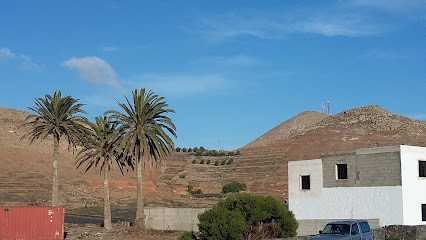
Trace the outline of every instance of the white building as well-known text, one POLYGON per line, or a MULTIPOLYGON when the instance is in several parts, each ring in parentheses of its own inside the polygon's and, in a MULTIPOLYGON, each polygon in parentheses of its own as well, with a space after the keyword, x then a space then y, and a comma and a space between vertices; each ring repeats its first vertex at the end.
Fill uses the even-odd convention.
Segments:
POLYGON ((379 219, 380 226, 391 225, 419 225, 426 224, 426 147, 403 146, 383 147, 340 152, 333 152, 323 155, 320 159, 296 161, 289 161, 288 168, 289 208, 295 215, 297 220, 330 219, 379 219))

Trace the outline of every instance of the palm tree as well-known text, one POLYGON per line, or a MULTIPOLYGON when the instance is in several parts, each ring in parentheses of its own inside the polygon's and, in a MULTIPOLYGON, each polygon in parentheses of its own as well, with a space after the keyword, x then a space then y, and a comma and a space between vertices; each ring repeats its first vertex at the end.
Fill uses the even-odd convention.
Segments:
POLYGON ((63 136, 67 141, 69 147, 75 148, 82 136, 87 132, 87 128, 85 126, 87 119, 81 116, 75 116, 79 113, 86 114, 86 112, 80 108, 85 104, 76 104, 80 99, 75 99, 70 96, 66 96, 62 97, 60 91, 55 91, 53 97, 47 94, 46 94, 44 98, 36 98, 34 107, 27 107, 35 113, 28 116, 24 125, 30 125, 30 128, 27 133, 22 136, 21 140, 27 137, 30 141, 30 145, 36 139, 40 139, 42 141, 49 137, 53 137, 53 167, 52 206, 58 206, 58 173, 57 171, 59 151, 59 142, 63 136))
POLYGON ((110 231, 112 227, 111 220, 111 211, 109 195, 109 172, 114 161, 116 162, 122 173, 124 162, 120 161, 121 157, 117 156, 119 141, 122 135, 123 134, 116 129, 117 123, 113 123, 105 117, 95 117, 96 123, 88 123, 92 131, 92 135, 89 136, 84 140, 82 148, 76 157, 77 169, 84 164, 86 173, 92 166, 98 167, 100 164, 100 170, 104 175, 104 228, 110 231))
POLYGON ((173 113, 175 110, 167 109, 168 105, 163 97, 154 94, 151 90, 147 91, 143 89, 132 91, 133 99, 133 103, 125 96, 127 104, 116 101, 124 112, 112 110, 106 112, 106 114, 112 114, 110 117, 117 120, 120 124, 120 127, 124 132, 122 144, 125 156, 131 157, 136 166, 137 180, 137 205, 135 225, 140 228, 144 228, 145 224, 143 192, 142 181, 143 181, 142 170, 146 162, 154 163, 162 158, 169 157, 174 148, 174 144, 167 132, 176 138, 176 128, 171 119, 164 114, 173 113))

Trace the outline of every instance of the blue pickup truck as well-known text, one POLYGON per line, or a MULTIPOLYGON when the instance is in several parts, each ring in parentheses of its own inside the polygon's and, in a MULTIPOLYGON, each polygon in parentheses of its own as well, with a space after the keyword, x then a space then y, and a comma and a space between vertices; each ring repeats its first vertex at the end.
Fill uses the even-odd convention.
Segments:
POLYGON ((348 220, 342 221, 331 222, 326 225, 322 231, 319 231, 320 234, 315 236, 310 239, 315 240, 373 240, 374 236, 373 232, 369 225, 368 221, 364 220, 348 220))

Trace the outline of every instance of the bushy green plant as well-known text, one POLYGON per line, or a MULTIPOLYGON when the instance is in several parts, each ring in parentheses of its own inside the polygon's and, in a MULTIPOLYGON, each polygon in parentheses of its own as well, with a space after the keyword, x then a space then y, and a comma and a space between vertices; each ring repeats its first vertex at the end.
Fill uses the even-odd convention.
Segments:
POLYGON ((204 162, 206 161, 202 160, 201 159, 200 164, 204 164, 204 162))
POLYGON ((192 152, 192 148, 188 148, 187 150, 188 152, 192 152))
POLYGON ((192 164, 195 164, 196 162, 195 158, 192 162, 192 164))
POLYGON ((202 152, 206 151, 204 150, 206 149, 202 146, 200 146, 199 150, 202 152))
POLYGON ((234 212, 220 206, 216 205, 211 209, 206 211, 198 216, 199 221, 200 239, 205 240, 220 240, 224 239, 231 240, 237 240, 241 239, 242 233, 245 227, 245 220, 242 214, 238 212, 234 212))
POLYGON ((232 151, 231 151, 227 154, 230 156, 234 156, 236 154, 232 151))
POLYGON ((242 183, 237 182, 239 181, 234 181, 230 183, 229 183, 224 186, 223 185, 222 192, 223 194, 230 193, 238 193, 238 192, 247 190, 247 188, 246 184, 242 183))
POLYGON ((219 160, 216 160, 214 164, 216 166, 220 165, 219 164, 219 160))
POLYGON ((188 185, 187 188, 188 193, 192 195, 195 194, 202 194, 202 190, 200 189, 193 189, 193 186, 192 185, 188 185))
POLYGON ((193 150, 193 152, 196 152, 200 149, 198 147, 194 147, 193 150))
POLYGON ((236 153, 236 155, 241 155, 240 151, 238 150, 236 153))
POLYGON ((228 159, 227 163, 228 165, 233 163, 233 159, 231 158, 229 159, 228 159))
POLYGON ((202 156, 202 151, 198 150, 196 151, 195 152, 195 156, 202 156))
POLYGON ((182 148, 182 152, 187 152, 187 149, 186 148, 182 148))
POLYGON ((218 206, 223 207, 231 211, 239 212, 244 216, 246 223, 245 233, 243 235, 248 234, 252 235, 256 234, 260 234, 260 230, 264 230, 264 226, 268 224, 268 236, 262 236, 262 238, 284 238, 296 236, 296 232, 298 224, 292 212, 287 209, 280 201, 270 196, 266 197, 258 195, 241 194, 237 195, 232 195, 219 203, 218 206))
POLYGON ((180 152, 181 150, 180 146, 179 148, 178 146, 176 149, 176 152, 180 152))
POLYGON ((221 161, 221 165, 225 165, 226 164, 226 160, 225 159, 221 161))
POLYGON ((196 240, 198 239, 194 232, 190 232, 186 231, 177 239, 180 240, 196 240))
POLYGON ((207 164, 210 164, 211 162, 211 160, 207 160, 207 164))

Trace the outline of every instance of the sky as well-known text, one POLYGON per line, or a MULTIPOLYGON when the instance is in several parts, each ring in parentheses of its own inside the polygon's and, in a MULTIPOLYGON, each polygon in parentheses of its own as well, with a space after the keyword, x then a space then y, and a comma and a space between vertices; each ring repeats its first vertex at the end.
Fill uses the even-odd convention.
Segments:
POLYGON ((0 6, 0 106, 22 110, 34 105, 34 99, 58 91, 78 99, 90 120, 110 109, 119 110, 116 101, 122 102, 135 89, 146 88, 163 97, 175 112, 169 115, 177 128, 176 146, 231 150, 242 147, 281 123, 305 111, 321 111, 322 103, 330 99, 330 115, 354 108, 374 104, 395 113, 420 120, 426 120, 426 0, 324 0, 250 1, 246 0, 222 1, 172 1, 64 0, 26 1, 2 0, 0 6))

